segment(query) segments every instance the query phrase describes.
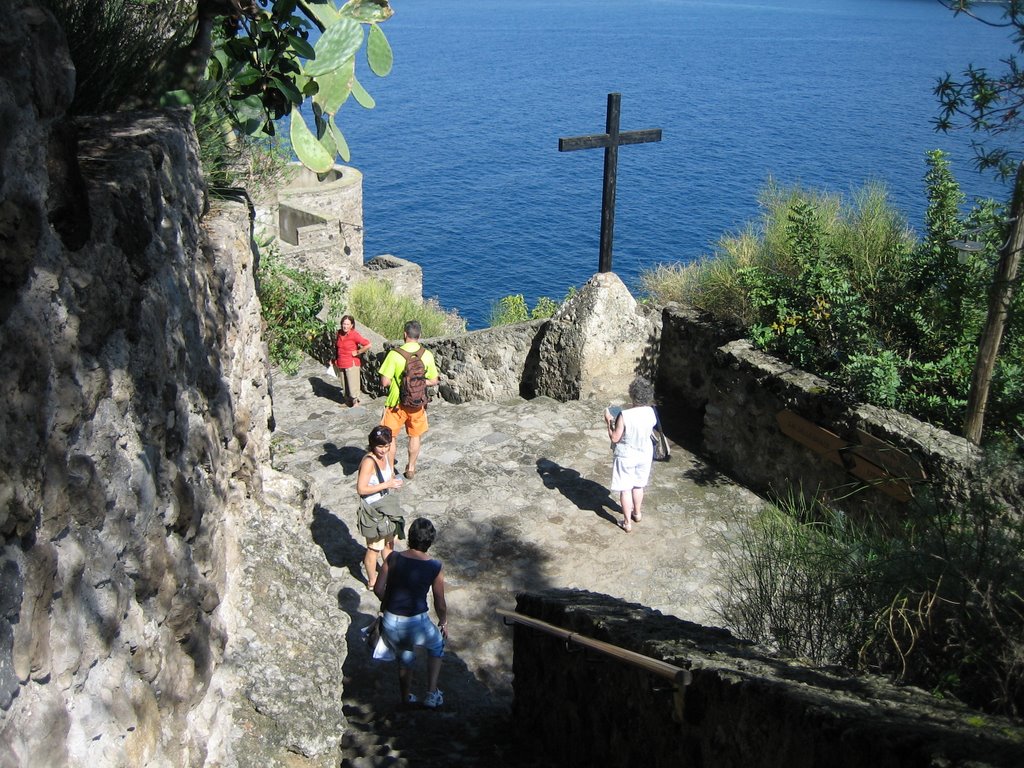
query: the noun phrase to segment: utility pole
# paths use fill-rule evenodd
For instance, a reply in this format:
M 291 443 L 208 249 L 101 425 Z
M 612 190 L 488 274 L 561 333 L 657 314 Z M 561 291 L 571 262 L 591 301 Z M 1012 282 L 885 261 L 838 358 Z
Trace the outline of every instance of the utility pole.
M 1024 161 L 1018 167 L 1014 187 L 1011 211 L 1012 228 L 1010 236 L 1001 250 L 994 280 L 990 288 L 987 318 L 979 342 L 979 347 L 972 378 L 964 425 L 964 436 L 975 445 L 980 445 L 990 385 L 1003 333 L 1010 309 L 1014 287 L 1024 245 Z

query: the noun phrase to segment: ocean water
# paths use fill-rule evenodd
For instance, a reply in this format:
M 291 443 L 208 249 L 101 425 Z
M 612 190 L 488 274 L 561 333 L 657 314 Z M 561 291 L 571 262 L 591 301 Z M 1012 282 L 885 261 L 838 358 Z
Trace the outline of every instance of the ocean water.
M 937 135 L 931 124 L 939 109 L 931 90 L 942 73 L 962 71 L 969 63 L 996 68 L 1013 49 L 1006 33 L 957 16 L 932 0 L 392 0 L 396 15 L 383 26 L 395 52 L 394 71 L 378 79 L 360 62 L 361 80 L 378 101 L 374 111 L 346 103 L 340 119 L 356 166 L 363 172 L 366 257 L 387 252 L 422 265 L 425 294 L 460 312 L 474 329 L 487 324 L 494 303 L 502 296 L 521 292 L 532 305 L 540 295 L 558 299 L 597 272 L 603 159 L 603 150 L 558 152 L 559 137 L 604 132 L 607 93 L 622 93 L 621 131 L 661 127 L 662 142 L 620 147 L 613 269 L 634 290 L 640 272 L 661 262 L 687 262 L 712 253 L 715 241 L 758 217 L 757 194 L 769 179 L 847 194 L 871 180 L 886 184 L 893 203 L 919 232 L 924 210 L 924 153 L 936 147 L 952 153 L 956 175 L 968 196 L 1006 198 L 1008 186 L 974 170 L 967 134 Z

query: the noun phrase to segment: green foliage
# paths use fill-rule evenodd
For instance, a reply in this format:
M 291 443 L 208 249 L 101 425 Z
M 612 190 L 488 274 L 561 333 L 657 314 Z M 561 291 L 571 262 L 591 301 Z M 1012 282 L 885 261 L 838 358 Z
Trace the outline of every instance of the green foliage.
M 972 140 L 977 165 L 981 169 L 992 168 L 1003 178 L 1011 177 L 1022 157 L 1016 135 L 1024 124 L 1022 109 L 1024 105 L 1024 73 L 1015 54 L 1011 54 L 1001 61 L 1006 67 L 1004 72 L 992 74 L 985 68 L 970 65 L 956 78 L 948 72 L 938 80 L 934 90 L 940 104 L 940 115 L 934 122 L 937 131 L 947 132 L 959 128 L 966 128 L 976 135 L 987 135 L 988 139 Z M 938 0 L 956 14 L 962 14 L 976 19 L 987 25 L 1006 28 L 1018 53 L 1024 52 L 1024 4 L 1019 0 L 998 4 L 980 3 L 975 0 Z M 979 14 L 974 10 L 979 7 L 987 9 L 998 7 L 1002 12 L 1001 20 L 993 21 L 990 13 Z M 991 144 L 1004 136 L 1010 136 L 1009 145 Z
M 530 313 L 531 319 L 537 319 L 548 318 L 554 315 L 560 305 L 552 299 L 545 296 L 540 296 Z
M 1024 518 L 979 502 L 960 509 L 931 510 L 894 530 L 852 521 L 815 502 L 805 504 L 790 497 L 765 513 L 759 521 L 733 541 L 727 552 L 721 618 L 738 633 L 790 655 L 805 658 L 822 665 L 836 664 L 884 673 L 897 680 L 956 696 L 991 711 L 1019 716 L 1024 710 L 1024 557 Z
M 492 310 L 490 321 L 491 326 L 509 325 L 524 322 L 529 319 L 529 310 L 523 294 L 517 294 L 500 298 Z
M 305 356 L 320 357 L 318 346 L 337 329 L 344 310 L 345 290 L 343 286 L 332 284 L 305 271 L 285 266 L 276 250 L 267 244 L 261 250 L 257 279 L 257 288 L 266 325 L 266 339 L 269 347 L 271 362 L 279 366 L 287 373 L 294 373 Z
M 544 296 L 539 297 L 533 308 L 529 308 L 523 294 L 516 294 L 503 297 L 492 307 L 490 318 L 490 327 L 507 325 L 551 317 L 558 309 L 560 304 L 551 298 Z M 564 300 L 571 298 L 575 293 L 575 288 L 570 288 Z
M 330 170 L 339 154 L 343 161 L 350 161 L 350 151 L 336 117 L 350 95 L 364 108 L 374 108 L 375 102 L 356 76 L 356 58 L 365 40 L 364 25 L 369 28 L 369 42 L 365 48 L 369 70 L 382 78 L 392 70 L 393 53 L 379 25 L 394 14 L 386 0 L 351 0 L 339 8 L 330 0 L 319 3 L 298 3 L 294 0 L 262 0 L 260 10 L 242 15 L 217 39 L 207 72 L 206 88 L 219 88 L 224 92 L 223 108 L 236 128 L 250 135 L 275 135 L 275 121 L 290 114 L 290 142 L 300 162 L 320 174 Z M 311 105 L 313 128 L 308 127 L 299 109 L 307 101 Z M 310 27 L 314 25 L 323 32 L 313 46 L 308 42 Z
M 445 311 L 434 299 L 421 303 L 409 297 L 396 295 L 388 283 L 377 280 L 364 280 L 352 286 L 348 313 L 356 317 L 358 321 L 389 339 L 402 339 L 404 323 L 415 318 L 421 323 L 422 337 L 427 338 L 465 332 L 465 322 L 455 311 Z
M 214 167 L 236 167 L 238 150 L 254 152 L 265 144 L 244 139 L 274 137 L 275 121 L 291 113 L 291 143 L 300 161 L 316 172 L 329 170 L 338 155 L 347 162 L 351 156 L 336 115 L 351 94 L 362 107 L 373 108 L 375 102 L 356 75 L 356 60 L 369 28 L 366 57 L 370 71 L 383 78 L 393 69 L 393 53 L 380 25 L 394 14 L 387 0 L 351 0 L 338 8 L 335 0 L 260 0 L 250 3 L 234 3 L 164 0 L 45 0 L 65 29 L 78 77 L 72 113 L 81 114 L 160 105 L 190 105 L 196 108 L 200 136 L 214 143 L 205 153 Z M 311 131 L 298 112 L 301 105 L 310 104 L 314 123 Z M 308 42 L 313 26 L 323 31 L 315 46 Z M 215 157 L 216 149 L 225 149 L 225 157 Z
M 884 188 L 872 185 L 856 193 L 851 202 L 798 188 L 782 189 L 770 182 L 761 195 L 762 219 L 738 234 L 721 238 L 715 257 L 687 265 L 661 265 L 641 276 L 643 285 L 658 302 L 681 301 L 709 312 L 721 320 L 738 324 L 757 345 L 848 390 L 859 399 L 886 407 L 893 407 L 947 429 L 961 432 L 978 340 L 986 316 L 988 291 L 997 249 L 1008 235 L 1004 206 L 981 200 L 963 217 L 960 212 L 965 200 L 942 152 L 927 155 L 926 189 L 928 198 L 925 237 L 917 243 L 903 218 L 891 209 Z M 997 363 L 986 423 L 992 434 L 1024 435 L 1024 315 L 1019 291 Z M 990 247 L 981 253 L 960 254 L 948 241 L 966 236 L 983 239 Z
M 69 112 L 74 115 L 105 113 L 144 104 L 161 82 L 160 63 L 185 42 L 190 34 L 189 8 L 193 3 L 182 0 L 163 0 L 159 2 L 141 3 L 134 0 L 42 0 L 63 27 L 76 73 L 76 90 Z
M 886 408 L 895 408 L 899 402 L 899 394 L 902 384 L 900 361 L 891 350 L 882 350 L 875 354 L 855 354 L 850 356 L 841 370 L 841 378 L 847 382 L 851 388 L 867 401 Z

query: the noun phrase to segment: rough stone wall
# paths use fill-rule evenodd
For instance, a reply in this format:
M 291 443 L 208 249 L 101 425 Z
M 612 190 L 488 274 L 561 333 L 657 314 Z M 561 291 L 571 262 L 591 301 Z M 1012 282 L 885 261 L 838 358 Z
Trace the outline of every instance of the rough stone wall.
M 594 398 L 621 401 L 634 377 L 639 373 L 654 378 L 660 335 L 660 316 L 639 306 L 620 279 L 613 273 L 599 273 L 591 278 L 578 293 L 563 304 L 551 319 L 540 345 L 535 393 L 563 401 Z
M 539 358 L 538 351 L 548 320 L 537 320 L 529 322 L 485 329 L 457 336 L 434 339 L 429 342 L 441 373 L 439 393 L 444 400 L 454 403 L 461 403 L 475 400 L 498 401 L 521 397 L 529 398 L 534 395 L 534 382 Z
M 363 262 L 362 173 L 353 167 L 337 166 L 321 181 L 316 174 L 298 164 L 294 164 L 287 184 L 277 195 L 278 228 L 282 238 L 282 252 L 297 266 L 325 276 L 335 282 L 349 282 L 361 271 Z
M 603 595 L 575 590 L 518 595 L 517 611 L 567 630 L 690 670 L 692 682 L 683 689 L 681 720 L 676 718 L 671 681 L 572 644 L 573 654 L 562 639 L 518 624 L 514 631 L 514 714 L 525 744 L 536 740 L 547 764 L 573 766 L 713 766 L 717 768 L 849 768 L 1016 767 L 1024 764 L 1024 729 L 1012 722 L 934 698 L 917 689 L 893 687 L 880 678 L 815 670 L 765 655 L 721 629 L 702 627 Z
M 93 118 L 72 124 L 62 117 L 72 93 L 73 77 L 55 21 L 31 2 L 9 2 L 0 36 L 0 387 L 4 402 L 0 425 L 0 765 L 52 766 L 203 765 L 211 751 L 231 757 L 231 710 L 207 699 L 214 672 L 223 661 L 230 622 L 223 605 L 237 552 L 228 524 L 260 508 L 261 465 L 268 460 L 270 405 L 246 207 L 228 206 L 201 224 L 205 201 L 190 118 L 186 111 Z
M 528 398 L 534 396 L 533 385 L 538 359 L 538 348 L 547 324 L 545 319 L 525 323 L 495 327 L 458 335 L 421 339 L 422 344 L 433 352 L 439 372 L 439 386 L 432 392 L 446 401 L 453 403 L 477 401 L 497 402 L 521 397 Z M 398 346 L 398 340 L 384 340 L 371 332 L 365 332 L 373 347 L 363 364 L 362 386 L 364 391 L 376 395 L 386 394 L 379 384 L 378 371 L 388 351 Z
M 395 295 L 408 297 L 422 302 L 423 279 L 422 268 L 417 264 L 389 254 L 375 256 L 367 262 L 362 275 L 362 279 L 376 279 L 385 281 L 389 283 Z
M 980 453 L 964 439 L 897 412 L 849 401 L 825 381 L 760 352 L 728 330 L 710 322 L 692 310 L 671 305 L 665 309 L 657 386 L 666 419 L 675 419 L 679 438 L 699 446 L 719 467 L 755 491 L 787 493 L 791 488 L 830 497 L 847 509 L 899 513 L 909 504 L 882 493 L 782 432 L 776 417 L 784 408 L 852 443 L 859 443 L 858 429 L 888 443 L 921 465 L 929 481 L 914 485 L 919 498 L 926 494 L 941 499 L 962 500 L 979 471 Z M 1022 491 L 1008 487 L 1004 490 L 1012 505 Z
M 660 315 L 639 306 L 615 274 L 596 275 L 550 319 L 495 327 L 452 336 L 421 340 L 435 355 L 440 374 L 439 396 L 448 402 L 495 401 L 544 395 L 563 400 L 599 397 L 621 403 L 634 376 L 641 373 L 654 380 L 659 345 Z M 369 356 L 364 367 L 363 386 L 368 393 L 382 394 L 375 374 L 386 353 L 395 344 L 391 343 Z

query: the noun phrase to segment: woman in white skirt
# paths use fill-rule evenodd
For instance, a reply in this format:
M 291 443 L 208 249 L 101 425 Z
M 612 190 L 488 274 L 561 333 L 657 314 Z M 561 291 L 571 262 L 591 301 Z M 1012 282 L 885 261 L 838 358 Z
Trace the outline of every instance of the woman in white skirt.
M 631 532 L 633 523 L 641 521 L 643 516 L 642 507 L 645 487 L 648 483 L 653 459 L 653 443 L 651 438 L 657 419 L 653 406 L 654 398 L 653 383 L 642 377 L 638 377 L 630 384 L 629 393 L 632 405 L 617 412 L 613 409 L 606 410 L 605 419 L 609 437 L 614 446 L 611 491 L 619 493 L 620 502 L 623 518 L 619 525 L 626 533 Z

